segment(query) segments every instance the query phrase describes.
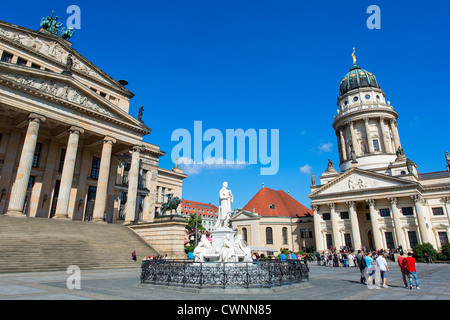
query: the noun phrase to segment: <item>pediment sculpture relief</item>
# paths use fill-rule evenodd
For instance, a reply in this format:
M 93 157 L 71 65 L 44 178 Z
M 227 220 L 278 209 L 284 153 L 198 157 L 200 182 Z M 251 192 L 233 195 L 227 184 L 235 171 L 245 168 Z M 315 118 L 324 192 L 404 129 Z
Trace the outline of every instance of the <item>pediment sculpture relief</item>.
M 44 55 L 52 58 L 64 64 L 65 66 L 69 52 L 65 49 L 55 41 L 42 40 L 38 37 L 35 37 L 30 34 L 22 32 L 17 31 L 13 31 L 2 26 L 0 28 L 0 35 L 40 53 Z M 73 61 L 73 69 L 77 70 L 82 73 L 96 78 L 100 80 L 105 81 L 105 79 L 92 69 L 75 57 L 72 57 Z
M 78 91 L 69 86 L 69 85 L 62 82 L 52 81 L 46 81 L 41 79 L 37 79 L 30 77 L 10 73 L 8 74 L 3 74 L 2 77 L 33 88 L 73 103 L 78 104 L 89 109 L 108 116 L 115 118 L 114 114 L 102 107 L 101 107 L 90 99 Z

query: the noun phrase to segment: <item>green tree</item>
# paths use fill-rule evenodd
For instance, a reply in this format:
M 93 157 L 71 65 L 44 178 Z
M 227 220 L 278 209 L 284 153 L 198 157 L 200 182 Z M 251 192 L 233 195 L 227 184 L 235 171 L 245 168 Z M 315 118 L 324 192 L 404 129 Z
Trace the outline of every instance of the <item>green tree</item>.
M 424 258 L 426 252 L 428 256 L 434 260 L 436 260 L 437 255 L 437 251 L 434 248 L 430 243 L 426 243 L 415 246 L 413 249 L 414 254 L 418 262 L 424 262 Z
M 196 242 L 198 245 L 198 238 L 197 240 L 198 235 L 198 231 L 202 230 L 206 230 L 205 229 L 202 222 L 201 215 L 196 215 L 195 213 L 191 213 L 188 219 L 186 219 L 187 221 L 187 227 L 185 227 L 189 230 L 190 234 L 192 232 L 194 236 L 194 242 L 190 244 L 194 247 Z
M 444 261 L 449 261 L 450 259 L 450 243 L 448 243 L 443 245 L 442 246 L 441 255 Z

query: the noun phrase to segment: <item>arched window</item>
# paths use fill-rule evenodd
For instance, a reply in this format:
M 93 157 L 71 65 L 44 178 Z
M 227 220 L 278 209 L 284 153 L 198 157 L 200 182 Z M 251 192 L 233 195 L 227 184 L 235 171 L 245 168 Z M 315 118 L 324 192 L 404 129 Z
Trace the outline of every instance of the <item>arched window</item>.
M 242 236 L 244 241 L 248 243 L 247 236 L 247 228 L 243 227 L 245 228 L 242 228 Z
M 288 236 L 287 229 L 288 228 L 284 227 L 283 226 L 282 231 L 283 244 L 288 244 Z
M 272 229 L 271 227 L 267 227 L 266 230 L 266 244 L 273 244 L 273 234 Z

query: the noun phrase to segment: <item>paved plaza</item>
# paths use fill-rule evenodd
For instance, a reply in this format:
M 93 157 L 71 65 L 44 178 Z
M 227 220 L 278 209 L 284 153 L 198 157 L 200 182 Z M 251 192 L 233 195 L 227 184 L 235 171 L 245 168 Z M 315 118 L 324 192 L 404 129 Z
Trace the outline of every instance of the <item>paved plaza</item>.
M 354 268 L 334 268 L 318 266 L 314 262 L 310 266 L 310 282 L 304 282 L 300 285 L 286 286 L 270 292 L 257 293 L 253 291 L 225 293 L 220 289 L 216 291 L 198 292 L 202 290 L 190 290 L 174 287 L 170 289 L 145 285 L 140 284 L 139 275 L 140 271 L 139 267 L 127 269 L 91 270 L 81 270 L 81 289 L 68 289 L 67 280 L 70 274 L 63 272 L 44 272 L 13 274 L 0 274 L 0 299 L 5 300 L 234 300 L 259 300 L 263 301 L 276 300 L 450 300 L 450 264 L 418 264 L 418 272 L 421 290 L 410 290 L 404 288 L 399 269 L 395 263 L 389 263 L 388 288 L 374 289 L 369 289 L 359 282 L 359 272 Z

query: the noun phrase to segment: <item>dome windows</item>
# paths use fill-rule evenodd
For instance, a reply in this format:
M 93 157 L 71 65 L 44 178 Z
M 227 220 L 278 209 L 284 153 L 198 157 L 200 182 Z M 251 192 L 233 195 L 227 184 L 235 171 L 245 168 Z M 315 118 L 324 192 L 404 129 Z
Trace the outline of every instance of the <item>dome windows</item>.
M 366 94 L 365 97 L 366 100 L 368 100 L 372 97 L 368 94 Z
M 356 96 L 354 98 L 353 96 L 353 101 L 356 102 L 360 99 L 358 98 L 360 97 Z

